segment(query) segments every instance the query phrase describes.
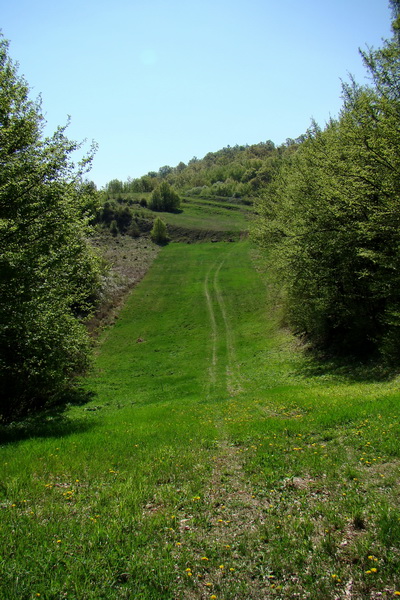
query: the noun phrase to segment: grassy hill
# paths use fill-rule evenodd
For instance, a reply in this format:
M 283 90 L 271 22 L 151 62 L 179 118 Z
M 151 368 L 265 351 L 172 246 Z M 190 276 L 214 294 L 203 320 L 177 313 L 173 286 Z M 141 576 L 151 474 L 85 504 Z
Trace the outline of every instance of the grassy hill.
M 399 481 L 400 437 L 398 380 L 375 379 L 372 371 L 316 364 L 279 325 L 279 314 L 270 301 L 262 259 L 247 240 L 234 243 L 171 243 L 158 252 L 150 269 L 130 295 L 114 325 L 103 332 L 92 374 L 85 386 L 90 402 L 69 405 L 64 413 L 48 413 L 2 430 L 0 504 L 1 513 L 0 598 L 11 600 L 51 599 L 98 600 L 284 599 L 389 598 L 399 595 L 400 541 Z M 197 201 L 185 203 L 182 214 L 171 215 L 171 226 L 208 231 L 242 232 L 246 209 Z
M 250 200 L 248 204 L 230 202 L 226 200 L 211 200 L 196 198 L 183 197 L 180 209 L 174 212 L 153 211 L 140 205 L 140 201 L 148 201 L 152 194 L 124 194 L 126 195 L 108 196 L 108 201 L 112 203 L 114 210 L 124 210 L 129 212 L 142 230 L 149 231 L 156 217 L 160 217 L 167 224 L 169 237 L 173 241 L 184 241 L 191 242 L 213 240 L 238 240 L 247 232 L 252 214 L 252 206 Z

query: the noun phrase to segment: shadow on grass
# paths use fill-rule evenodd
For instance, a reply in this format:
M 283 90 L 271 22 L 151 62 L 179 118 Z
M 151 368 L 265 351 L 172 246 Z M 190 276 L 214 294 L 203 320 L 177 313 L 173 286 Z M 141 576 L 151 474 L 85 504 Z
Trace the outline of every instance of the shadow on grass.
M 4 445 L 21 441 L 32 438 L 37 438 L 64 437 L 76 433 L 83 433 L 93 428 L 93 422 L 83 418 L 79 419 L 75 418 L 72 419 L 64 414 L 67 408 L 72 405 L 84 405 L 93 399 L 94 393 L 79 388 L 70 391 L 56 403 L 49 407 L 39 410 L 19 419 L 6 424 L 0 424 L 0 445 Z
M 305 357 L 305 363 L 300 369 L 300 375 L 307 377 L 328 377 L 344 383 L 363 383 L 388 382 L 396 378 L 400 374 L 399 365 L 389 365 L 378 358 L 361 359 L 354 356 L 334 356 L 310 350 L 306 350 L 304 355 Z

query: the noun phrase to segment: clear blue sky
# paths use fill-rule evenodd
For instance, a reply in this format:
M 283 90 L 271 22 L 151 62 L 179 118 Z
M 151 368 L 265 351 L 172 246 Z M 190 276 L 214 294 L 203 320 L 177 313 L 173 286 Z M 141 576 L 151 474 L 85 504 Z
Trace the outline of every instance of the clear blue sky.
M 360 83 L 365 82 L 365 72 L 357 48 L 378 47 L 390 34 L 390 12 L 387 0 L 302 0 L 274 0 L 108 0 L 0 0 L 0 26 L 5 37 L 10 40 L 10 55 L 19 65 L 35 96 L 41 94 L 49 129 L 53 130 L 71 115 L 70 138 L 94 140 L 100 145 L 90 177 L 100 187 L 113 178 L 137 177 L 167 164 L 172 166 L 226 146 L 272 140 L 277 144 L 304 133 L 313 117 L 323 126 L 329 116 L 337 116 L 341 103 L 341 78 L 346 79 L 350 71 Z

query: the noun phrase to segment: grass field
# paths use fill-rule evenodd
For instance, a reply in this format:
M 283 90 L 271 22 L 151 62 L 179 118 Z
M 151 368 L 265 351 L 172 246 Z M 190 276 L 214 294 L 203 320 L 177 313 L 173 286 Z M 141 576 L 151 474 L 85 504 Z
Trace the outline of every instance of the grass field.
M 160 217 L 168 224 L 187 228 L 188 229 L 200 229 L 210 231 L 218 231 L 239 232 L 248 229 L 248 223 L 247 219 L 249 210 L 246 206 L 240 207 L 234 205 L 202 201 L 191 200 L 189 201 L 183 201 L 181 205 L 181 212 L 177 213 L 160 213 Z
M 155 212 L 148 209 L 140 207 L 136 211 L 144 217 L 151 218 L 160 217 L 167 225 L 184 229 L 188 231 L 193 231 L 198 230 L 211 233 L 222 232 L 234 234 L 243 232 L 248 229 L 249 219 L 252 209 L 251 205 L 220 201 L 183 197 L 180 210 L 176 212 Z M 148 202 L 152 194 L 131 194 L 130 198 L 138 203 L 144 197 Z
M 51 414 L 2 430 L 0 501 L 1 519 L 0 600 L 121 600 L 249 600 L 307 598 L 316 600 L 392 598 L 400 594 L 400 525 L 399 492 L 400 439 L 398 379 L 375 381 L 372 373 L 337 371 L 316 365 L 303 353 L 289 333 L 278 328 L 276 314 L 267 301 L 268 279 L 254 250 L 249 243 L 172 244 L 162 249 L 146 276 L 133 291 L 114 326 L 104 332 L 92 375 L 85 387 L 93 396 L 89 403 L 71 406 L 62 415 Z

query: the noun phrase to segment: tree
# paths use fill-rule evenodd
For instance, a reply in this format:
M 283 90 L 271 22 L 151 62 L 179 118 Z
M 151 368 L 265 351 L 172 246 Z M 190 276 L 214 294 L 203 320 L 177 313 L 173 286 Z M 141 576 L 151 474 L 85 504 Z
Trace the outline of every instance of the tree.
M 159 168 L 158 175 L 160 178 L 165 178 L 174 170 L 168 165 L 166 165 Z
M 314 123 L 304 141 L 293 152 L 291 143 L 258 209 L 261 218 L 255 235 L 269 247 L 271 258 L 278 267 L 281 280 L 285 282 L 285 302 L 288 319 L 296 331 L 305 333 L 314 345 L 328 347 L 338 352 L 364 353 L 378 350 L 388 358 L 397 359 L 400 353 L 398 346 L 400 331 L 400 132 L 398 125 L 400 110 L 400 47 L 397 35 L 380 49 L 362 53 L 373 82 L 373 87 L 362 87 L 351 81 L 343 87 L 344 104 L 339 119 L 330 121 L 323 131 Z
M 83 180 L 93 158 L 94 148 L 75 167 L 71 157 L 81 146 L 65 137 L 65 127 L 59 127 L 51 137 L 43 138 L 44 121 L 40 108 L 40 103 L 30 100 L 28 86 L 9 57 L 7 40 L 0 38 L 0 202 L 0 387 L 3 391 L 0 403 L 0 418 L 9 419 L 53 400 L 69 387 L 77 374 L 83 373 L 90 360 L 90 343 L 83 321 L 91 312 L 96 296 L 99 283 L 99 266 L 88 242 L 88 222 L 93 217 L 96 200 L 95 187 Z
M 165 244 L 168 240 L 167 228 L 165 223 L 158 217 L 154 221 L 153 227 L 151 231 L 151 237 L 154 242 L 158 244 Z
M 149 205 L 149 209 L 156 211 L 161 211 L 172 212 L 179 209 L 180 205 L 180 197 L 174 190 L 167 182 L 162 182 L 160 186 L 155 189 L 152 194 Z
M 123 182 L 117 179 L 114 179 L 107 183 L 105 187 L 107 191 L 109 194 L 113 194 L 122 193 L 124 190 L 124 186 Z

